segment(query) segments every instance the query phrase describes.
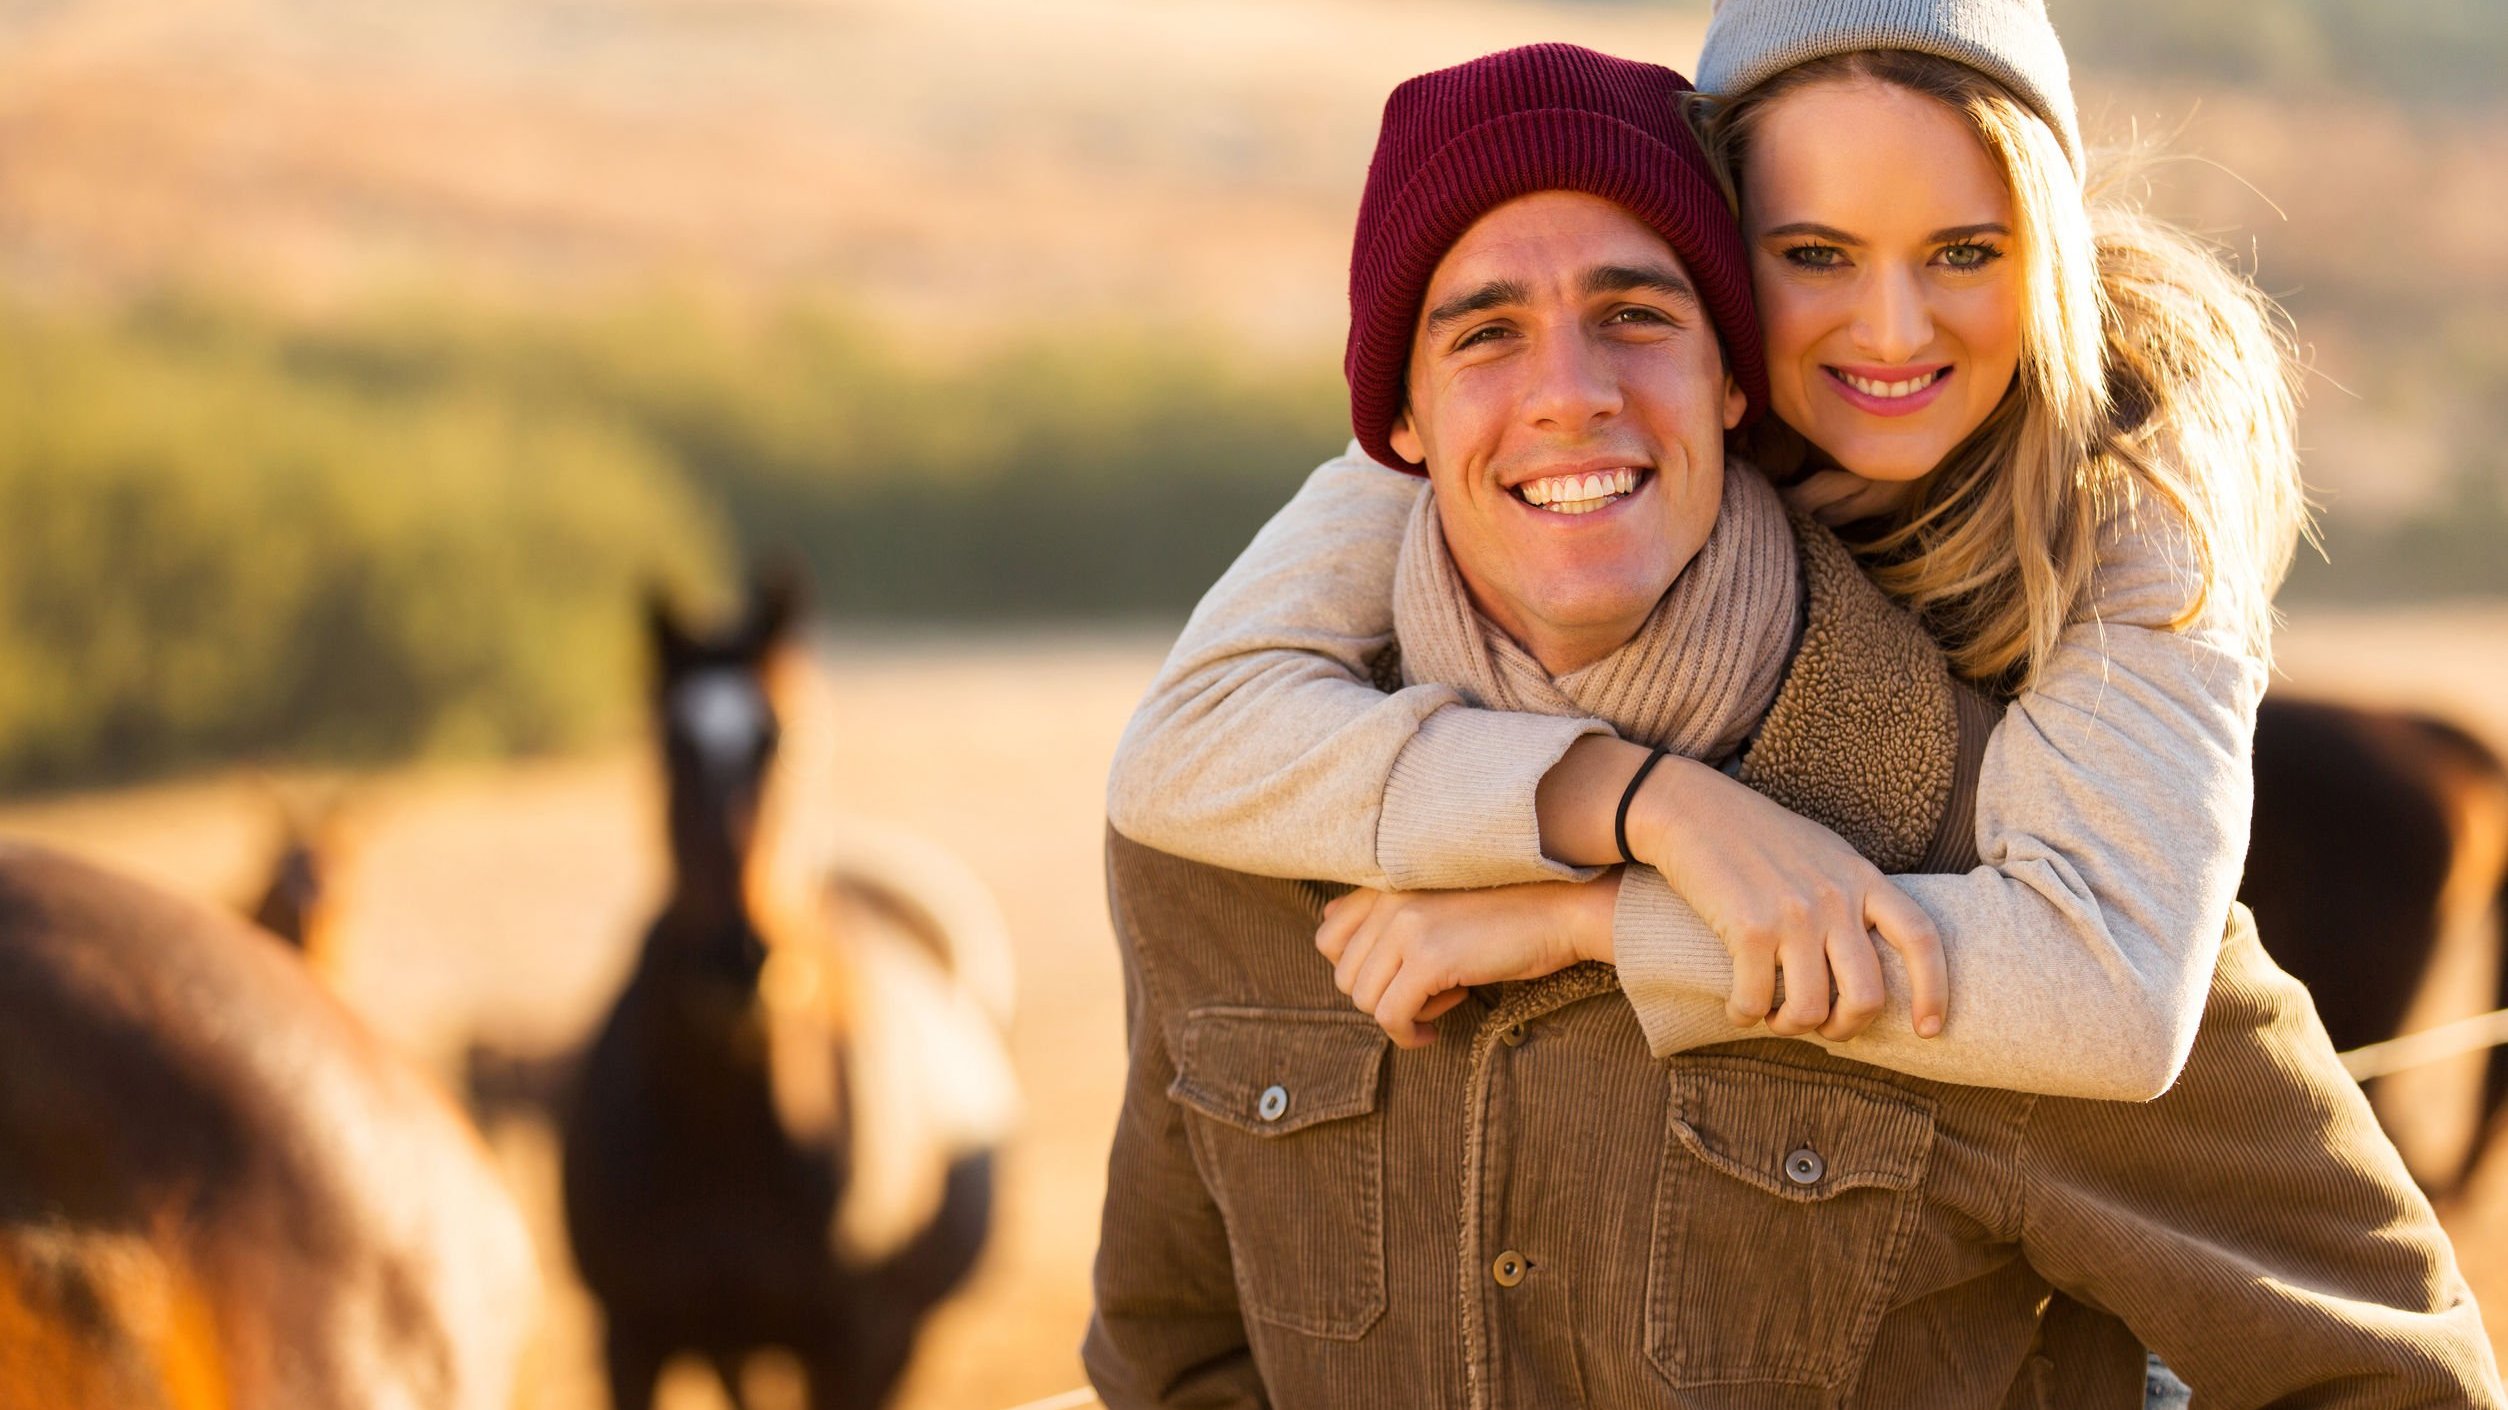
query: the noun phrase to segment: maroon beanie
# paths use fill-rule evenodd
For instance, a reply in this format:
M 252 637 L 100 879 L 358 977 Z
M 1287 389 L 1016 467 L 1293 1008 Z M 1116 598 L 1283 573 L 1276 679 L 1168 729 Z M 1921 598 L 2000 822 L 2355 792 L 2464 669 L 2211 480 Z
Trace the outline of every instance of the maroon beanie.
M 1520 196 L 1553 189 L 1589 193 L 1622 206 L 1662 235 L 1685 264 L 1721 339 L 1728 367 L 1747 398 L 1746 421 L 1758 418 L 1768 400 L 1761 335 L 1751 297 L 1745 248 L 1700 145 L 1678 110 L 1690 83 L 1666 67 L 1614 58 L 1582 47 L 1552 43 L 1505 51 L 1409 80 L 1396 88 L 1387 103 L 1357 222 L 1350 277 L 1351 323 L 1345 360 L 1355 434 L 1368 453 L 1388 465 L 1405 465 L 1388 440 L 1404 404 L 1405 378 L 1414 329 L 1432 272 L 1453 244 L 1485 213 Z

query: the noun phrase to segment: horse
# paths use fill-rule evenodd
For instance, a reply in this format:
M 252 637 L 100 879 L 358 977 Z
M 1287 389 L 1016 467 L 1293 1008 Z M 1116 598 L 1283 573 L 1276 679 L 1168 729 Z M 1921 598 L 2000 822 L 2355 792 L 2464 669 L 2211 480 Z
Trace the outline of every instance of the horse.
M 2454 724 L 2423 714 L 2268 695 L 2260 709 L 2254 748 L 2255 814 L 2246 872 L 2240 889 L 2276 962 L 2308 986 L 2331 1039 L 2345 1050 L 2508 1006 L 2508 766 L 2482 741 Z M 2375 1079 L 2368 1087 L 2373 1106 L 2418 1181 L 2435 1197 L 2456 1189 L 2477 1157 L 2508 1087 L 2508 1063 L 2478 1051 Z
M 351 1406 L 379 1410 L 507 1410 L 538 1303 L 538 1273 L 526 1227 L 476 1135 L 430 1079 L 371 1035 L 283 946 L 230 912 L 171 897 L 138 882 L 35 846 L 0 841 L 0 1407 L 21 1410 L 216 1410 L 252 1406 Z
M 279 837 L 267 869 L 267 878 L 253 900 L 242 909 L 253 922 L 296 948 L 311 969 L 326 980 L 336 980 L 343 959 L 337 924 L 341 910 L 336 863 L 343 849 L 341 807 L 335 798 L 310 818 L 282 797 L 276 799 Z
M 926 1314 L 971 1274 L 991 1230 L 994 1156 L 1016 1102 L 1000 1031 L 1008 1010 L 1008 951 L 989 898 L 962 866 L 926 850 L 910 865 L 847 858 L 814 806 L 824 780 L 809 769 L 808 663 L 794 635 L 800 592 L 788 577 L 759 582 L 736 623 L 707 635 L 690 631 L 658 593 L 646 605 L 655 662 L 653 701 L 664 762 L 673 888 L 646 932 L 632 973 L 584 1057 L 561 1129 L 566 1224 L 582 1278 L 601 1306 L 612 1404 L 644 1410 L 670 1357 L 690 1353 L 710 1364 L 738 1405 L 741 1365 L 754 1352 L 780 1347 L 801 1364 L 813 1410 L 870 1410 L 894 1393 Z

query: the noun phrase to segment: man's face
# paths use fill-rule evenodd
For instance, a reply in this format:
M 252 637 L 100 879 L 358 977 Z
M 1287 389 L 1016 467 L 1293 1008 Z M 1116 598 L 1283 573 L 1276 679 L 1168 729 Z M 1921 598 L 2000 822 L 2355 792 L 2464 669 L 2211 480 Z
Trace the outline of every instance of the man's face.
M 1681 262 L 1664 239 L 1626 210 L 1594 196 L 1553 191 L 1520 198 L 1483 215 L 1450 249 L 1430 279 L 1410 356 L 1405 413 L 1390 437 L 1395 450 L 1428 468 L 1449 550 L 1478 609 L 1556 674 L 1592 662 L 1629 640 L 1705 540 L 1721 504 L 1724 432 L 1739 423 L 1745 398 L 1725 371 L 1714 330 Z

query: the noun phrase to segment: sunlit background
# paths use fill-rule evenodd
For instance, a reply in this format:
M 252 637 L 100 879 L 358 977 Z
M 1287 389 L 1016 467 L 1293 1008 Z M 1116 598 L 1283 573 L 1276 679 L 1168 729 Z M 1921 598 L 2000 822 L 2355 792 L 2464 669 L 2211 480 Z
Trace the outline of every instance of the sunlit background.
M 805 565 L 835 686 L 843 808 L 951 845 L 998 891 L 1024 966 L 1015 1047 L 1029 1102 L 992 1258 L 929 1338 L 906 1404 L 988 1410 L 1073 1387 L 1103 1157 L 1122 1077 L 1121 1003 L 1098 885 L 1099 790 L 1116 731 L 1184 612 L 1272 508 L 1347 435 L 1339 360 L 1349 230 L 1382 97 L 1402 77 L 1516 43 L 1559 38 L 1690 68 L 1706 5 L 1127 0 L 0 0 L 0 831 L 57 840 L 198 894 L 231 900 L 258 882 L 283 814 L 334 811 L 347 898 L 342 991 L 380 1029 L 447 1072 L 473 1037 L 554 1053 L 578 1039 L 615 986 L 661 883 L 637 610 L 648 583 L 721 605 L 750 561 Z M 2231 251 L 2289 309 L 2310 367 L 2301 437 L 2325 535 L 2286 589 L 2285 664 L 2296 686 L 2436 707 L 2503 741 L 2508 731 L 2508 8 L 2473 0 L 2054 0 L 2092 140 L 2158 145 L 2136 182 Z M 525 1122 L 493 1133 L 558 1273 L 529 1403 L 598 1406 L 589 1306 L 565 1284 L 547 1133 Z M 2478 1280 L 2492 1276 L 2483 1209 L 2452 1211 Z M 682 1375 L 669 1406 L 717 1403 Z

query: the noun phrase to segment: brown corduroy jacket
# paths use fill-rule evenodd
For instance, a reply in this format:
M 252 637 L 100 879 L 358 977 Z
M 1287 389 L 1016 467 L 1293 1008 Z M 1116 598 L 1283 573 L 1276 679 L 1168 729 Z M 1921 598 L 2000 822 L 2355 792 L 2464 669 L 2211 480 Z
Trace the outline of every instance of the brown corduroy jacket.
M 1926 1083 L 1769 1038 L 1654 1060 L 1607 966 L 1481 992 L 1444 1019 L 1434 1047 L 1399 1052 L 1337 992 L 1311 938 L 1332 887 L 1233 874 L 1108 835 L 1109 892 L 1128 982 L 1132 1070 L 1111 1161 L 1085 1362 L 1107 1405 L 1383 1410 L 1414 1406 L 1928 1407 L 2139 1406 L 2143 1341 L 2196 1387 L 2198 1405 L 2452 1406 L 2502 1403 L 2485 1333 L 2441 1231 L 2334 1055 L 2304 991 L 2266 958 L 2243 909 L 2233 914 L 2199 1038 L 2178 1085 L 2150 1104 L 2104 1103 Z M 1923 671 L 1880 691 L 1858 662 L 1797 661 L 1772 720 L 1821 720 L 1834 739 L 1760 739 L 1744 775 L 1861 843 L 1904 822 L 1905 797 L 1867 763 L 1923 730 L 1972 777 L 1988 714 L 1904 706 L 1948 681 Z M 1873 651 L 1874 670 L 1905 673 L 1907 622 L 1862 588 L 1813 571 L 1805 651 Z M 1964 830 L 1964 786 L 1934 801 L 1946 838 Z M 1859 699 L 1806 700 L 1846 681 Z M 1841 798 L 1839 777 L 1867 779 L 1861 797 Z

